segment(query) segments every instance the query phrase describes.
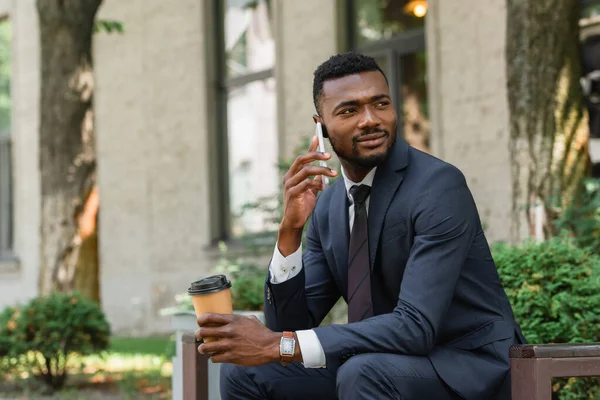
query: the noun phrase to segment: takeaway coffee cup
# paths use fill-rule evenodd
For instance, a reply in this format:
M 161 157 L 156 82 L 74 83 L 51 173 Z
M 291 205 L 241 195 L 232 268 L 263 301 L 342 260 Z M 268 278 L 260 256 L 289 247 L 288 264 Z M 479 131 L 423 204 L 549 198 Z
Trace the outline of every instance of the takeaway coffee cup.
M 214 275 L 191 283 L 187 293 L 191 296 L 197 318 L 204 313 L 232 314 L 231 283 L 224 275 Z M 204 342 L 210 342 L 216 340 L 213 338 L 204 338 Z

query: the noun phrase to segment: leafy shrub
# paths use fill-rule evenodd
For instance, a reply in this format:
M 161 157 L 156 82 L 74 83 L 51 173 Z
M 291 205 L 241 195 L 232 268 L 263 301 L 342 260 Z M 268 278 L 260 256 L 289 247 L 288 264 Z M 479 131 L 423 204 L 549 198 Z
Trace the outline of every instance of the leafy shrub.
M 235 279 L 232 286 L 232 298 L 235 310 L 252 311 L 263 310 L 264 302 L 264 288 L 266 277 L 266 273 L 259 274 L 243 274 Z
M 587 249 L 578 248 L 572 239 L 561 237 L 541 243 L 527 242 L 518 246 L 499 244 L 493 246 L 494 258 L 516 318 L 520 324 L 529 343 L 561 343 L 600 342 L 600 258 Z M 560 379 L 554 387 L 561 399 L 593 399 L 595 395 L 600 395 L 600 384 L 598 379 Z
M 232 282 L 231 294 L 232 298 L 232 305 L 234 310 L 253 311 L 262 311 L 264 303 L 264 286 L 267 275 L 267 266 L 261 267 L 249 262 L 243 258 L 234 258 L 229 255 L 229 251 L 227 246 L 223 241 L 219 245 L 220 258 L 212 269 L 212 273 L 226 275 Z M 175 296 L 176 306 L 167 308 L 161 310 L 161 314 L 166 315 L 183 311 L 192 311 L 194 310 L 191 298 L 186 291 Z
M 264 297 L 264 286 L 267 275 L 267 266 L 260 267 L 240 257 L 235 259 L 228 255 L 228 246 L 224 243 L 219 243 L 220 258 L 214 268 L 214 272 L 220 274 L 225 274 L 232 282 L 231 290 L 233 310 L 258 311 L 263 309 Z
M 0 381 L 4 374 L 12 373 L 15 366 L 14 360 L 9 355 L 14 347 L 12 335 L 15 326 L 14 317 L 17 310 L 15 307 L 8 307 L 0 313 Z
M 8 307 L 0 313 L 0 357 L 4 357 L 8 355 L 11 349 L 12 343 L 11 337 L 14 330 L 15 324 L 13 320 L 16 312 L 16 307 Z
M 98 304 L 78 294 L 53 293 L 49 295 L 35 298 L 21 308 L 13 308 L 5 310 L 0 318 L 2 340 L 8 347 L 7 356 L 18 359 L 21 365 L 29 369 L 34 376 L 38 376 L 53 389 L 59 389 L 64 385 L 67 374 L 68 359 L 74 354 L 87 355 L 97 353 L 108 348 L 110 332 L 110 328 Z

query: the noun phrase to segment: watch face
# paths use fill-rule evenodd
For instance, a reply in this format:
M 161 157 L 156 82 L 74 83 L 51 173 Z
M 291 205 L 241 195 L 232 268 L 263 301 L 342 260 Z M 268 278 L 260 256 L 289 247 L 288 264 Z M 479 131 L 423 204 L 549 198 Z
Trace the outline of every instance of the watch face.
M 290 338 L 282 338 L 281 345 L 281 353 L 287 355 L 293 355 L 294 351 L 294 340 Z

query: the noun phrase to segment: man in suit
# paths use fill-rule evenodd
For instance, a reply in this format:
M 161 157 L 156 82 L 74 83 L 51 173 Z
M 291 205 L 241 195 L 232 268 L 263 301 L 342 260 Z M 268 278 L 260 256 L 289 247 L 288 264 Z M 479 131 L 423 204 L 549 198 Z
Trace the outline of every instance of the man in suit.
M 462 173 L 456 167 L 415 149 L 397 136 L 397 116 L 392 103 L 386 76 L 372 58 L 351 52 L 331 57 L 315 71 L 313 91 L 316 110 L 315 123 L 321 123 L 342 166 L 340 178 L 320 194 L 324 176 L 335 177 L 338 172 L 311 163 L 332 157 L 315 151 L 318 142 L 314 139 L 308 153 L 298 157 L 284 178 L 284 214 L 265 287 L 265 312 L 267 328 L 251 317 L 207 314 L 199 317 L 197 337 L 219 337 L 218 341 L 199 345 L 199 352 L 212 355 L 212 361 L 225 363 L 221 369 L 221 394 L 224 399 L 495 399 L 510 400 L 509 347 L 524 340 L 503 289 L 480 222 L 477 209 Z M 348 304 L 349 324 L 318 327 L 341 295 Z M 304 250 L 301 243 L 303 229 L 310 216 Z

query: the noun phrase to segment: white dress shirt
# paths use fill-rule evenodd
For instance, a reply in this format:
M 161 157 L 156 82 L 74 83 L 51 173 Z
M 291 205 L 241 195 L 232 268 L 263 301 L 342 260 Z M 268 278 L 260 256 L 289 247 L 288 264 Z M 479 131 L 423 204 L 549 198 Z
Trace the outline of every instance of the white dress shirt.
M 269 267 L 271 276 L 271 283 L 274 284 L 282 283 L 298 275 L 302 268 L 302 244 L 294 253 L 284 258 L 278 250 L 278 244 L 276 244 L 272 260 Z M 308 368 L 326 368 L 326 358 L 323 349 L 316 333 L 311 329 L 309 330 L 301 330 L 296 332 L 303 359 L 303 365 Z M 346 175 L 342 167 L 341 170 L 350 204 L 348 212 L 350 229 L 352 229 L 354 218 L 354 213 L 353 200 L 349 192 L 352 186 L 362 184 L 372 186 L 376 168 L 372 169 L 361 182 L 356 183 L 350 180 Z M 365 205 L 368 213 L 370 195 L 366 200 Z

